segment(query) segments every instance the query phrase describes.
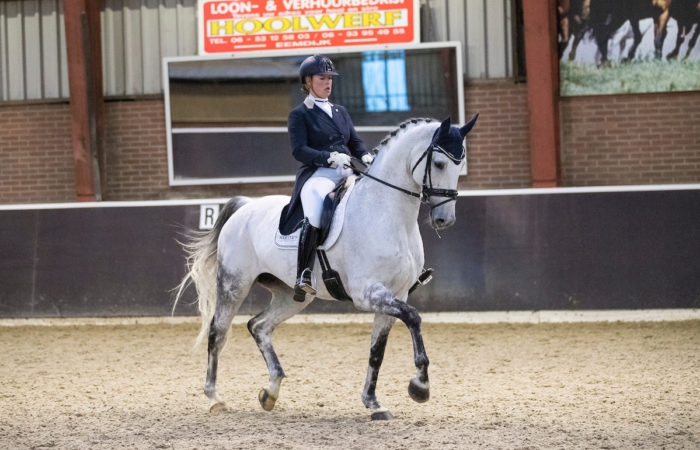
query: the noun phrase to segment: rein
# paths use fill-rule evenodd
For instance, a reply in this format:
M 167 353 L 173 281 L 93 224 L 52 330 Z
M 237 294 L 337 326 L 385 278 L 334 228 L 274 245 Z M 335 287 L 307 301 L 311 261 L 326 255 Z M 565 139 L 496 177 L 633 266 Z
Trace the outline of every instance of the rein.
M 426 169 L 423 178 L 423 186 L 421 192 L 414 192 L 392 184 L 370 174 L 364 165 L 356 158 L 352 157 L 352 169 L 357 173 L 367 177 L 410 196 L 420 199 L 422 203 L 429 204 L 429 198 L 433 196 L 442 197 L 447 197 L 447 199 L 435 205 L 431 205 L 431 210 L 440 206 L 450 201 L 455 201 L 458 196 L 458 191 L 453 189 L 437 189 L 432 187 L 431 166 L 433 151 L 439 151 L 448 156 L 453 162 L 458 163 L 463 158 L 455 159 L 439 146 L 434 144 L 431 144 L 423 153 L 414 165 L 411 171 L 412 174 L 424 158 L 426 158 Z
M 365 176 L 389 187 L 416 198 L 422 199 L 421 193 L 417 193 L 400 187 L 392 184 L 386 181 L 372 175 L 368 171 L 363 163 L 358 159 L 352 156 L 351 162 L 353 171 L 357 174 Z

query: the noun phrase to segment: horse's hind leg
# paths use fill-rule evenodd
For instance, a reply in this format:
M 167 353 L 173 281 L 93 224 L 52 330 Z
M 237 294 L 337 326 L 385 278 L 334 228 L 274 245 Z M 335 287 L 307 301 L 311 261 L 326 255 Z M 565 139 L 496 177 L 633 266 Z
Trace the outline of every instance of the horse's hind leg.
M 217 301 L 215 311 L 209 328 L 208 345 L 208 365 L 204 393 L 211 400 L 210 412 L 217 412 L 226 408 L 225 403 L 221 400 L 216 391 L 218 360 L 219 354 L 224 347 L 227 339 L 227 335 L 234 317 L 250 288 L 251 283 L 243 280 L 238 276 L 228 273 L 220 268 L 217 277 Z
M 249 331 L 253 337 L 266 363 L 269 374 L 269 387 L 261 389 L 258 399 L 263 409 L 271 412 L 279 396 L 282 379 L 286 376 L 272 344 L 271 336 L 276 327 L 305 308 L 310 302 L 298 302 L 292 300 L 293 290 L 276 278 L 269 277 L 258 281 L 271 292 L 272 296 L 271 302 L 261 313 L 250 319 L 247 325 Z
M 393 419 L 393 415 L 385 408 L 381 406 L 376 397 L 376 387 L 379 371 L 383 360 L 389 334 L 397 318 L 377 314 L 374 321 L 367 374 L 364 389 L 362 395 L 362 401 L 367 408 L 371 410 L 371 420 L 388 420 Z

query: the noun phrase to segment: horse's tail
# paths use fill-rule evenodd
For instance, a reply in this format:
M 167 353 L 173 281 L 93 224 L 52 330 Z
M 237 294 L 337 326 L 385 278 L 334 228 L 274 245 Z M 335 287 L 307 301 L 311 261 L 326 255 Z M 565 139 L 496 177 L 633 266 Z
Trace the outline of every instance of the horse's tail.
M 218 241 L 222 228 L 227 221 L 238 209 L 249 201 L 249 197 L 235 196 L 228 201 L 220 212 L 212 229 L 208 231 L 193 232 L 187 242 L 181 243 L 186 254 L 186 266 L 188 271 L 178 286 L 173 307 L 173 311 L 185 290 L 190 284 L 194 283 L 196 289 L 198 306 L 202 322 L 200 331 L 195 342 L 195 347 L 199 345 L 208 335 L 210 324 L 214 314 L 216 303 L 216 281 L 218 265 L 217 257 Z

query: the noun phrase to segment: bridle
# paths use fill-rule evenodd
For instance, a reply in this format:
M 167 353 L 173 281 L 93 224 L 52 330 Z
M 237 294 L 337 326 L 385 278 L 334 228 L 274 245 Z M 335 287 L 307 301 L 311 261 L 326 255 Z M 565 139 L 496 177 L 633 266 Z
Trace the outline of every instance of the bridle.
M 435 205 L 430 205 L 431 211 L 436 208 L 450 201 L 456 201 L 458 195 L 458 191 L 454 189 L 441 189 L 433 187 L 431 170 L 433 153 L 437 151 L 448 157 L 453 163 L 458 164 L 465 158 L 466 154 L 463 146 L 461 156 L 458 158 L 446 151 L 439 145 L 431 143 L 418 159 L 411 170 L 412 175 L 421 162 L 426 159 L 425 171 L 423 177 L 421 192 L 414 192 L 392 184 L 368 173 L 364 165 L 355 158 L 352 158 L 353 168 L 355 172 L 367 177 L 410 196 L 417 198 L 424 204 L 430 204 L 429 202 L 431 197 L 445 197 L 445 200 Z
M 466 154 L 464 147 L 462 147 L 462 155 L 458 158 L 455 157 L 440 146 L 436 144 L 431 143 L 414 165 L 411 171 L 412 174 L 424 158 L 426 159 L 426 168 L 423 176 L 423 180 L 421 202 L 428 204 L 430 197 L 445 197 L 447 199 L 435 205 L 431 205 L 431 210 L 440 206 L 450 201 L 456 201 L 458 195 L 458 191 L 454 189 L 440 189 L 432 187 L 432 159 L 434 152 L 438 151 L 448 157 L 454 164 L 458 164 L 465 158 Z

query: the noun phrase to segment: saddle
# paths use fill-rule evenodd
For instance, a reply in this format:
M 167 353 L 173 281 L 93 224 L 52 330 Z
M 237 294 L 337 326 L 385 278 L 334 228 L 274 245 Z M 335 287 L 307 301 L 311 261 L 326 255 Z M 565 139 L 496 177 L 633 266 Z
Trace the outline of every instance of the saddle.
M 338 182 L 332 191 L 328 193 L 323 202 L 323 206 L 320 223 L 320 233 L 318 241 L 318 245 L 324 243 L 329 234 L 333 220 L 334 214 L 342 199 L 354 182 L 355 177 L 349 177 L 339 182 Z
M 333 297 L 339 300 L 352 300 L 343 287 L 338 272 L 331 268 L 326 255 L 326 250 L 331 247 L 339 236 L 343 220 L 343 207 L 339 212 L 338 217 L 334 223 L 335 212 L 339 209 L 342 200 L 352 188 L 356 177 L 351 176 L 337 184 L 331 192 L 324 198 L 319 230 L 316 252 L 322 269 L 322 277 L 328 291 Z M 274 238 L 277 248 L 292 250 L 298 248 L 300 222 L 291 234 L 283 235 L 277 229 Z
M 351 189 L 354 184 L 354 177 L 350 177 L 344 181 L 339 182 L 329 194 L 324 198 L 318 235 L 317 244 L 325 249 L 330 248 L 335 242 L 339 235 L 343 220 L 343 208 L 340 202 Z M 300 220 L 289 234 L 281 234 L 279 227 L 276 231 L 274 237 L 274 243 L 278 248 L 292 250 L 298 248 L 299 233 L 302 223 Z M 339 217 L 334 221 L 335 210 L 339 210 Z

